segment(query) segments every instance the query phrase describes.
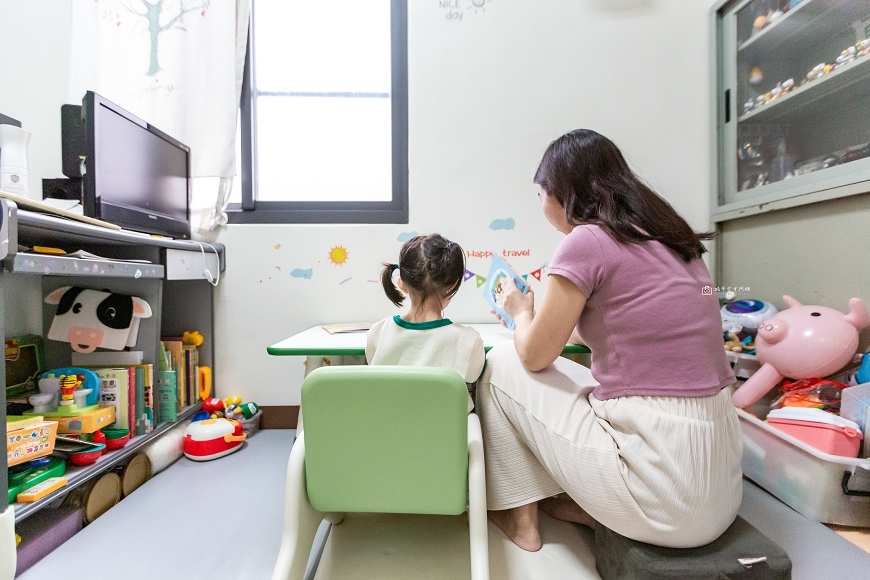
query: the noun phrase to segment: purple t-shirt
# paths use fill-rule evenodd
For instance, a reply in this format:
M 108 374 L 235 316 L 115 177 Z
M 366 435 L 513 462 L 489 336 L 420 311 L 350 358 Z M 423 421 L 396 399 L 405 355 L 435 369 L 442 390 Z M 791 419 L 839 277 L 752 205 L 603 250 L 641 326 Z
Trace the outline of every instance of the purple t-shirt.
M 716 294 L 703 288 L 712 288 L 711 278 L 702 258 L 687 263 L 677 254 L 661 243 L 654 241 L 637 244 L 620 244 L 598 225 L 583 225 L 576 228 L 558 245 L 548 274 L 562 276 L 574 283 L 588 299 L 576 328 L 580 337 L 592 352 L 592 375 L 601 384 L 592 392 L 599 401 L 629 395 L 694 397 L 712 396 L 736 381 L 723 347 L 719 306 Z

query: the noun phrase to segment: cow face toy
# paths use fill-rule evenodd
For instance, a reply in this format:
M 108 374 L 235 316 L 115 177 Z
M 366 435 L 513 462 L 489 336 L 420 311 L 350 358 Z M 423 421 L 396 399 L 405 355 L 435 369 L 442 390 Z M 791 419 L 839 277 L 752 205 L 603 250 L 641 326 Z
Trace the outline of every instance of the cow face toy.
M 48 295 L 45 299 L 45 303 L 58 305 L 47 339 L 70 343 L 73 350 L 84 353 L 90 353 L 100 347 L 112 350 L 122 350 L 127 346 L 135 346 L 140 318 L 149 318 L 152 314 L 149 304 L 140 298 L 121 294 L 69 286 L 59 288 Z

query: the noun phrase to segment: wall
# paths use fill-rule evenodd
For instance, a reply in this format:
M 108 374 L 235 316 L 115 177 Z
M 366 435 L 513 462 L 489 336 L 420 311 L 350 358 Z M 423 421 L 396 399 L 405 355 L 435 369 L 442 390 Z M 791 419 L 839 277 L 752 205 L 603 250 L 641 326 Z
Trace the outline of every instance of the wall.
M 743 296 L 767 300 L 781 309 L 787 307 L 782 299 L 783 294 L 791 295 L 802 303 L 826 306 L 847 313 L 849 298 L 859 297 L 870 306 L 870 270 L 867 266 L 867 252 L 870 245 L 870 192 L 860 195 L 723 222 L 721 237 L 722 274 L 718 286 L 749 287 L 752 291 Z M 860 349 L 863 353 L 870 344 L 870 329 L 861 333 Z
M 314 324 L 341 321 L 371 321 L 397 313 L 376 282 L 381 262 L 396 261 L 402 233 L 439 231 L 470 251 L 528 250 L 528 256 L 510 259 L 521 273 L 533 272 L 548 260 L 560 238 L 540 214 L 531 179 L 543 149 L 555 137 L 577 127 L 590 127 L 610 137 L 622 148 L 632 166 L 698 229 L 709 228 L 709 3 L 674 0 L 492 0 L 476 11 L 469 0 L 409 0 L 410 150 L 410 224 L 368 226 L 237 225 L 225 228 L 212 238 L 227 245 L 228 267 L 217 290 L 216 384 L 219 394 L 237 394 L 264 405 L 298 405 L 303 368 L 301 359 L 268 357 L 265 347 Z M 59 176 L 59 106 L 66 97 L 66 78 L 57 71 L 68 70 L 69 16 L 33 3 L 0 2 L 0 54 L 33 54 L 25 60 L 28 80 L 16 94 L 0 89 L 0 111 L 21 118 L 28 130 L 44 132 L 51 137 L 30 148 L 31 173 L 43 177 Z M 488 310 L 473 281 L 465 283 L 446 313 L 456 321 L 490 321 Z M 339 245 L 349 250 L 346 264 L 331 265 L 328 251 Z M 467 268 L 485 274 L 489 260 L 470 257 Z M 494 220 L 514 220 L 514 229 L 492 229 Z M 55 35 L 42 33 L 46 20 L 62 31 Z M 0 58 L 0 80 L 12 64 Z M 295 270 L 311 270 L 310 278 L 293 277 Z M 539 295 L 544 283 L 532 282 Z M 19 18 L 11 25 L 7 13 Z

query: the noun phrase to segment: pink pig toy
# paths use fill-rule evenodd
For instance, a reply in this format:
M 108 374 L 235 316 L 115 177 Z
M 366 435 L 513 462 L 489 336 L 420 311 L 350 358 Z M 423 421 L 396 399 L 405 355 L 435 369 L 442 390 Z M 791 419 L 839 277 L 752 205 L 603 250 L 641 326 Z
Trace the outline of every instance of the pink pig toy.
M 754 404 L 785 377 L 796 379 L 824 377 L 837 371 L 849 362 L 856 352 L 859 340 L 858 332 L 870 325 L 870 317 L 860 297 L 849 299 L 850 311 L 846 316 L 836 310 L 822 306 L 802 305 L 791 296 L 783 296 L 784 301 L 790 307 L 766 321 L 759 327 L 755 343 L 758 360 L 762 365 L 732 396 L 732 401 L 736 407 L 745 407 Z

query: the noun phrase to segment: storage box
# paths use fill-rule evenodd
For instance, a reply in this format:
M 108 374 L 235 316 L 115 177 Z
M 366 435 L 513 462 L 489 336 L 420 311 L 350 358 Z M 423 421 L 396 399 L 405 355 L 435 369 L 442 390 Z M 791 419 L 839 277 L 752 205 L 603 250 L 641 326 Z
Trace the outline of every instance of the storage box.
M 852 457 L 857 457 L 863 437 L 857 424 L 840 416 L 815 408 L 786 407 L 769 412 L 767 416 L 767 422 L 774 427 L 789 434 L 819 450 L 834 455 Z
M 861 456 L 866 457 L 870 456 L 870 424 L 870 383 L 864 383 L 851 387 L 847 388 L 842 391 L 841 409 L 840 413 L 842 417 L 855 422 L 863 432 L 864 440 L 864 446 Z
M 41 559 L 50 553 L 82 529 L 82 509 L 72 510 L 61 508 L 59 509 L 43 509 L 16 525 L 16 532 L 22 537 L 22 542 L 17 549 L 17 561 L 16 576 L 21 574 Z
M 806 517 L 819 522 L 851 526 L 870 527 L 870 496 L 850 495 L 843 490 L 870 492 L 870 459 L 844 457 L 827 454 L 772 426 L 741 409 L 737 409 L 744 438 L 744 450 L 742 464 L 744 475 Z
M 54 448 L 58 425 L 56 421 L 44 421 L 35 425 L 6 432 L 6 438 L 7 466 L 12 466 L 51 454 Z
M 39 335 L 26 335 L 5 340 L 5 361 L 6 379 L 5 383 L 7 400 L 16 397 L 21 397 L 37 390 L 36 380 L 41 371 L 45 369 L 45 358 L 43 341 Z
M 58 424 L 58 432 L 66 434 L 92 433 L 99 429 L 106 427 L 115 421 L 115 406 L 108 406 L 106 407 L 101 407 L 96 410 L 76 416 L 70 417 L 56 417 Z

